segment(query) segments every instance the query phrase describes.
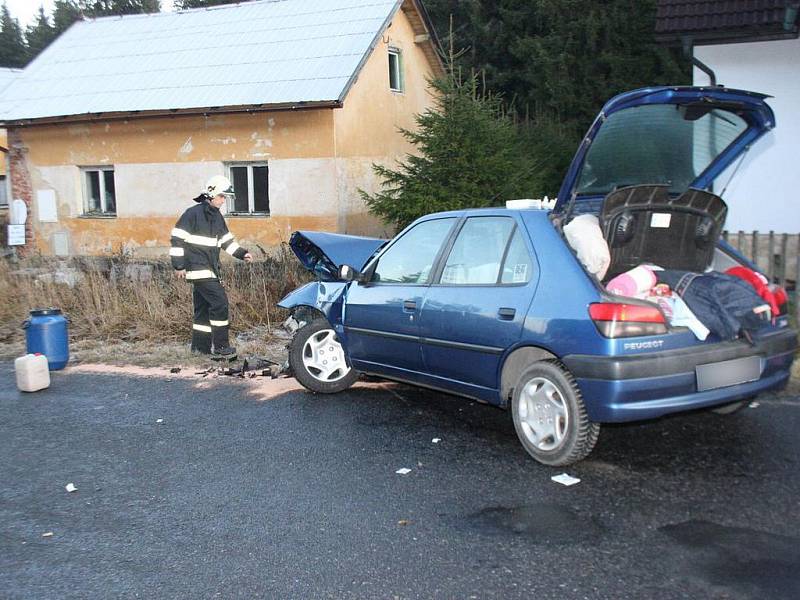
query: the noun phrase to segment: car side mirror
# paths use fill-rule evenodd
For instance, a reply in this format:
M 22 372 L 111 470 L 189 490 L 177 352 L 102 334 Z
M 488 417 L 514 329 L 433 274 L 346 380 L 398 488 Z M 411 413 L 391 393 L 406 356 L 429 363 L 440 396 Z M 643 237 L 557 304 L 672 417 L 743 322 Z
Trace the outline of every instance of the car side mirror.
M 350 282 L 359 279 L 360 275 L 357 270 L 350 266 L 345 264 L 338 267 L 338 277 L 341 281 Z

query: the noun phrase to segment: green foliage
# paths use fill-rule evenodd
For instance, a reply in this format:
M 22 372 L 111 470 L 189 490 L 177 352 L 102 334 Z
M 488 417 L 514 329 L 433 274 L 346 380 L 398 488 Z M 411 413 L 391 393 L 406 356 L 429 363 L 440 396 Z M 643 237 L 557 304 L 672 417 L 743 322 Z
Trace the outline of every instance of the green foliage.
M 654 38 L 656 0 L 536 0 L 426 0 L 425 4 L 438 31 L 449 31 L 451 16 L 455 40 L 469 40 L 470 45 L 458 58 L 462 68 L 485 72 L 488 89 L 500 93 L 521 113 L 535 113 L 534 128 L 528 130 L 533 160 L 548 166 L 541 176 L 547 187 L 535 195 L 554 194 L 579 141 L 604 103 L 618 93 L 638 87 L 667 84 L 685 84 L 691 81 L 689 61 L 675 51 L 658 45 Z M 552 173 L 557 164 L 564 166 L 558 177 Z M 444 44 L 451 43 L 451 36 L 444 36 Z
M 27 61 L 27 48 L 24 41 L 21 28 L 17 19 L 12 17 L 5 2 L 4 1 L 0 11 L 0 66 L 5 67 L 19 68 L 24 66 Z
M 49 20 L 44 11 L 44 7 L 40 6 L 35 22 L 27 27 L 25 33 L 25 40 L 27 45 L 28 53 L 31 57 L 35 57 L 54 40 L 57 35 L 55 28 L 51 25 Z
M 436 99 L 433 108 L 416 117 L 417 130 L 401 130 L 403 136 L 416 147 L 418 154 L 408 156 L 393 169 L 383 165 L 373 165 L 374 171 L 383 181 L 382 190 L 373 195 L 360 191 L 369 209 L 387 222 L 401 228 L 420 216 L 437 211 L 497 205 L 510 198 L 529 197 L 532 190 L 542 187 L 539 178 L 540 165 L 534 164 L 525 149 L 526 139 L 510 114 L 505 111 L 499 97 L 481 92 L 476 75 L 463 79 L 452 70 L 447 76 L 429 82 Z

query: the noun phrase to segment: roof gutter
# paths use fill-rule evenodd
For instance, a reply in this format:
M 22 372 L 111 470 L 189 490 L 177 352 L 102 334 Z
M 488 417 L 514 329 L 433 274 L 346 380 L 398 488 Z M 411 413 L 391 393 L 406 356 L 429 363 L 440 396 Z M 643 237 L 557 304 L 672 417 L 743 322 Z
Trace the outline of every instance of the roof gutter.
M 154 110 L 143 110 L 93 113 L 10 120 L 0 120 L 0 126 L 5 128 L 72 123 L 102 122 L 149 118 L 165 118 L 201 115 L 205 117 L 216 115 L 268 112 L 307 110 L 329 108 L 342 108 L 342 102 L 338 100 L 297 102 L 217 107 L 203 107 L 182 109 Z

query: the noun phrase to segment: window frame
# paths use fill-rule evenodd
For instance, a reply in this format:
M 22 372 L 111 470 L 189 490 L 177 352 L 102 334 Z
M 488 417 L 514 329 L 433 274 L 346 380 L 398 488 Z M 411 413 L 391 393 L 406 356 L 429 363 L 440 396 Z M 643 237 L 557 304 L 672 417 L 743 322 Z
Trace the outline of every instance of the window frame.
M 492 288 L 523 287 L 528 285 L 533 281 L 537 266 L 534 256 L 524 234 L 525 230 L 514 217 L 503 215 L 471 215 L 463 218 L 451 235 L 449 240 L 437 259 L 439 264 L 434 270 L 431 285 L 436 287 L 459 288 Z M 460 234 L 469 219 L 477 219 L 479 218 L 503 218 L 512 219 L 513 225 L 504 248 L 496 281 L 492 283 L 472 284 L 445 283 L 441 281 L 447 261 Z M 514 236 L 518 233 L 520 235 L 532 269 L 531 275 L 527 282 L 503 283 L 502 278 L 503 271 Z
M 268 161 L 237 161 L 225 163 L 226 176 L 232 183 L 234 179 L 232 171 L 233 168 L 247 168 L 248 198 L 248 212 L 238 211 L 234 209 L 235 205 L 232 200 L 226 201 L 226 213 L 232 216 L 270 216 L 271 212 L 270 207 L 269 182 L 270 181 Z M 267 180 L 266 184 L 267 194 L 267 211 L 255 211 L 255 204 L 254 177 L 254 168 L 263 167 L 267 169 Z
M 0 183 L 0 188 L 3 192 L 0 192 L 0 209 L 4 209 L 10 207 L 10 187 L 9 183 L 8 170 L 5 174 L 0 175 L 1 180 Z
M 405 88 L 405 82 L 403 72 L 403 68 L 402 49 L 395 47 L 388 47 L 389 88 L 391 92 L 404 94 Z M 398 87 L 392 87 L 393 73 L 395 76 Z M 392 57 L 395 57 L 394 65 L 395 65 L 394 74 L 393 71 Z
M 116 190 L 115 165 L 100 165 L 98 166 L 80 166 L 82 191 L 83 195 L 83 209 L 82 216 L 91 218 L 96 217 L 117 217 L 117 201 Z M 89 208 L 90 192 L 88 185 L 88 175 L 91 171 L 100 173 L 111 172 L 114 180 L 114 201 L 115 207 L 113 212 L 107 210 L 106 201 L 106 197 L 105 176 L 98 176 L 100 199 L 100 212 L 94 212 Z
M 362 284 L 368 286 L 431 286 L 436 279 L 444 253 L 451 247 L 455 232 L 460 231 L 461 226 L 459 217 L 449 216 L 425 220 L 414 225 L 395 238 L 381 250 L 379 254 L 375 256 L 365 268 L 363 273 L 369 279 Z M 444 237 L 433 259 L 430 272 L 425 282 L 400 282 L 374 281 L 373 278 L 383 257 L 405 236 L 418 226 L 440 220 L 453 220 L 449 230 Z

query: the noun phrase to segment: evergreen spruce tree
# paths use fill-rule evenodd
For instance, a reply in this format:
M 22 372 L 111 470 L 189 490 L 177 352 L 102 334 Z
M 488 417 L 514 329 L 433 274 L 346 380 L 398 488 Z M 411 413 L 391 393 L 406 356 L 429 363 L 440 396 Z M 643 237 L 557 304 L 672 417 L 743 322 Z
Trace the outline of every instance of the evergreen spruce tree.
M 27 49 L 23 37 L 21 28 L 17 19 L 13 18 L 10 14 L 6 2 L 3 2 L 0 12 L 0 67 L 22 68 L 27 62 Z
M 51 25 L 42 5 L 40 7 L 35 22 L 31 24 L 26 28 L 25 37 L 28 49 L 28 54 L 31 60 L 36 57 L 39 53 L 53 41 L 57 35 L 55 28 Z
M 537 167 L 523 151 L 523 139 L 511 115 L 505 111 L 499 98 L 482 92 L 476 75 L 462 79 L 456 70 L 451 69 L 445 77 L 429 82 L 436 99 L 434 107 L 416 117 L 418 127 L 415 131 L 401 130 L 404 137 L 417 148 L 419 155 L 408 155 L 395 169 L 382 165 L 373 165 L 373 169 L 383 182 L 382 190 L 373 195 L 360 191 L 370 211 L 400 229 L 421 215 L 436 211 L 499 205 L 509 198 L 530 197 L 531 191 L 540 187 L 537 177 Z
M 82 19 L 83 15 L 80 7 L 72 0 L 55 0 L 53 12 L 53 26 L 56 36 L 66 30 L 75 22 Z

